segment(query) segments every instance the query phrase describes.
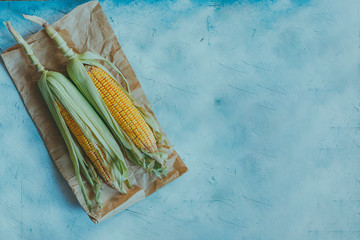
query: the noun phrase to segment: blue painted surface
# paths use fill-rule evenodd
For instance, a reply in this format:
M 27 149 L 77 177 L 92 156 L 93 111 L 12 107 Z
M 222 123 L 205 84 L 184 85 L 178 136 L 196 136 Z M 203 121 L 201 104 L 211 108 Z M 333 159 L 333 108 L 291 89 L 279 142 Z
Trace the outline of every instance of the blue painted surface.
M 3 65 L 0 66 L 0 183 L 0 239 L 230 239 L 360 239 L 360 141 L 359 2 L 355 0 L 298 0 L 221 2 L 217 1 L 185 1 L 100 2 L 166 133 L 190 169 L 185 175 L 131 208 L 98 225 L 94 225 L 80 207 L 66 183 L 52 162 Z M 52 23 L 84 1 L 50 2 L 0 2 L 0 20 L 11 20 L 15 28 L 25 37 L 37 31 L 38 27 L 21 18 L 20 13 L 41 15 Z M 16 43 L 2 25 L 0 47 L 2 51 Z

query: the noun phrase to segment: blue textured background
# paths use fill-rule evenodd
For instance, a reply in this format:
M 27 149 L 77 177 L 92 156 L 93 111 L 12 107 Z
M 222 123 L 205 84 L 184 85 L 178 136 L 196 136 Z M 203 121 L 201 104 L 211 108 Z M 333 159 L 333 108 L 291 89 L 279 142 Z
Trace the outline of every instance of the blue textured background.
M 240 1 L 173 1 L 119 2 L 107 0 L 101 4 L 165 131 L 190 170 L 182 177 L 129 209 L 98 225 L 93 224 L 78 204 L 70 189 L 52 162 L 45 147 L 3 65 L 0 68 L 0 239 L 256 239 L 360 239 L 360 130 L 360 66 L 359 37 L 360 9 L 358 0 Z M 21 13 L 40 15 L 52 23 L 84 1 L 53 1 L 49 2 L 0 2 L 1 21 L 11 20 L 15 28 L 25 37 L 41 29 L 22 18 Z M 13 46 L 16 42 L 1 25 L 0 50 Z

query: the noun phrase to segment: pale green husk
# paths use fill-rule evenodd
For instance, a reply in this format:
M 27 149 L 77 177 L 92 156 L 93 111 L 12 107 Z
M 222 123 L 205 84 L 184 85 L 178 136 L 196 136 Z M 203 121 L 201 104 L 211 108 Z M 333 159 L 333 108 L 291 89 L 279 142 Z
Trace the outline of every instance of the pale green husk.
M 35 16 L 25 16 L 24 17 L 44 27 L 46 32 L 56 43 L 62 52 L 68 59 L 67 71 L 70 77 L 81 92 L 107 124 L 118 141 L 122 146 L 123 151 L 128 159 L 140 166 L 150 173 L 152 173 L 161 178 L 162 175 L 166 176 L 166 164 L 168 149 L 172 147 L 167 143 L 166 139 L 160 129 L 157 122 L 149 111 L 135 102 L 131 95 L 128 82 L 119 69 L 113 64 L 106 59 L 92 52 L 86 52 L 79 54 L 74 53 L 72 49 L 68 47 L 66 43 L 58 33 L 44 20 Z M 126 90 L 118 81 L 117 83 L 132 101 L 154 133 L 159 152 L 151 153 L 137 147 L 114 119 L 102 99 L 96 87 L 87 72 L 86 67 L 91 66 L 97 66 L 106 72 L 114 79 L 114 77 L 106 67 L 98 61 L 103 61 L 111 68 L 121 75 Z
M 39 88 L 50 111 L 59 129 L 68 149 L 71 161 L 72 161 L 78 182 L 86 203 L 90 211 L 93 204 L 86 191 L 81 174 L 87 181 L 95 194 L 95 200 L 98 206 L 101 207 L 101 196 L 102 182 L 92 165 L 87 158 L 84 158 L 84 154 L 82 150 L 68 128 L 57 106 L 57 103 L 63 106 L 77 124 L 85 136 L 92 144 L 96 149 L 96 154 L 100 157 L 103 164 L 108 165 L 111 170 L 111 174 L 114 180 L 112 186 L 121 192 L 125 194 L 124 182 L 128 182 L 128 172 L 123 155 L 111 133 L 101 119 L 78 90 L 66 77 L 59 73 L 45 70 L 33 53 L 29 45 L 24 40 L 12 27 L 8 21 L 6 25 L 17 41 L 23 46 L 25 51 L 37 69 L 42 74 L 38 84 Z M 104 158 L 100 149 L 106 153 Z
M 85 136 L 95 148 L 98 157 L 100 157 L 103 164 L 108 165 L 111 170 L 111 174 L 114 178 L 113 187 L 119 190 L 120 192 L 125 193 L 124 182 L 128 177 L 128 173 L 123 156 L 115 140 L 101 119 L 86 100 L 71 82 L 61 74 L 56 72 L 45 71 L 42 76 L 38 84 L 41 92 L 65 140 L 70 142 L 72 146 L 76 141 L 71 134 L 64 121 L 56 104 L 56 102 L 62 105 L 75 121 Z M 105 152 L 105 157 L 102 156 L 101 149 Z M 80 150 L 79 146 L 76 147 Z

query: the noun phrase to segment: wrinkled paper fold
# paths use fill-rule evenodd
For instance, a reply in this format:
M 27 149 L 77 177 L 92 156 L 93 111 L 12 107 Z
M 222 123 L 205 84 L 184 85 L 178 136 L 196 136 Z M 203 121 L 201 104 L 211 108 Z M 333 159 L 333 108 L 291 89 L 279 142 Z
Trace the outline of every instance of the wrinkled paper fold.
M 150 176 L 141 168 L 127 161 L 131 176 L 135 178 L 137 183 L 127 194 L 123 195 L 103 184 L 103 190 L 102 194 L 103 208 L 96 213 L 89 212 L 80 190 L 66 146 L 38 88 L 37 83 L 41 75 L 36 70 L 18 43 L 13 47 L 7 50 L 1 55 L 8 71 L 29 113 L 41 136 L 53 160 L 61 173 L 67 181 L 79 202 L 94 223 L 98 223 L 110 217 L 136 203 L 186 172 L 187 168 L 182 160 L 174 150 L 170 150 L 167 177 L 161 180 Z M 106 58 L 117 66 L 128 79 L 133 96 L 137 102 L 149 108 L 149 103 L 132 68 L 127 60 L 107 19 L 98 2 L 94 1 L 79 6 L 52 25 L 73 49 L 79 53 L 90 51 L 94 52 Z M 27 40 L 34 52 L 46 69 L 60 72 L 66 75 L 66 59 L 43 30 L 30 36 Z M 120 80 L 116 71 L 111 72 Z M 90 188 L 86 185 L 89 192 Z

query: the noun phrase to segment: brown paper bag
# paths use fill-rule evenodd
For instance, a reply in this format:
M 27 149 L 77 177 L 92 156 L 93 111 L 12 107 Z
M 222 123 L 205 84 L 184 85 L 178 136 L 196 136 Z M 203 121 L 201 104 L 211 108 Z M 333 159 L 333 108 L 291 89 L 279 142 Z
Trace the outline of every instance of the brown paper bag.
M 169 153 L 168 170 L 168 176 L 161 180 L 154 177 L 150 177 L 143 169 L 128 162 L 129 171 L 136 180 L 137 184 L 127 194 L 123 195 L 103 184 L 103 190 L 102 194 L 103 208 L 94 213 L 88 210 L 77 182 L 75 174 L 66 146 L 56 125 L 41 95 L 37 85 L 40 75 L 32 64 L 19 44 L 7 50 L 1 55 L 8 71 L 29 113 L 41 136 L 53 160 L 73 191 L 80 204 L 89 216 L 93 222 L 97 223 L 110 217 L 134 204 L 180 176 L 187 171 L 187 168 L 177 153 L 173 150 Z M 79 6 L 52 25 L 74 50 L 79 53 L 90 51 L 94 52 L 108 59 L 118 67 L 129 81 L 133 96 L 137 102 L 148 107 L 149 103 L 146 97 L 109 24 L 98 2 L 92 1 Z M 30 36 L 27 40 L 34 52 L 46 69 L 60 72 L 66 75 L 66 60 L 54 42 L 53 43 L 43 30 Z M 116 72 L 112 71 L 115 77 L 119 77 Z M 90 188 L 86 186 L 89 192 Z

